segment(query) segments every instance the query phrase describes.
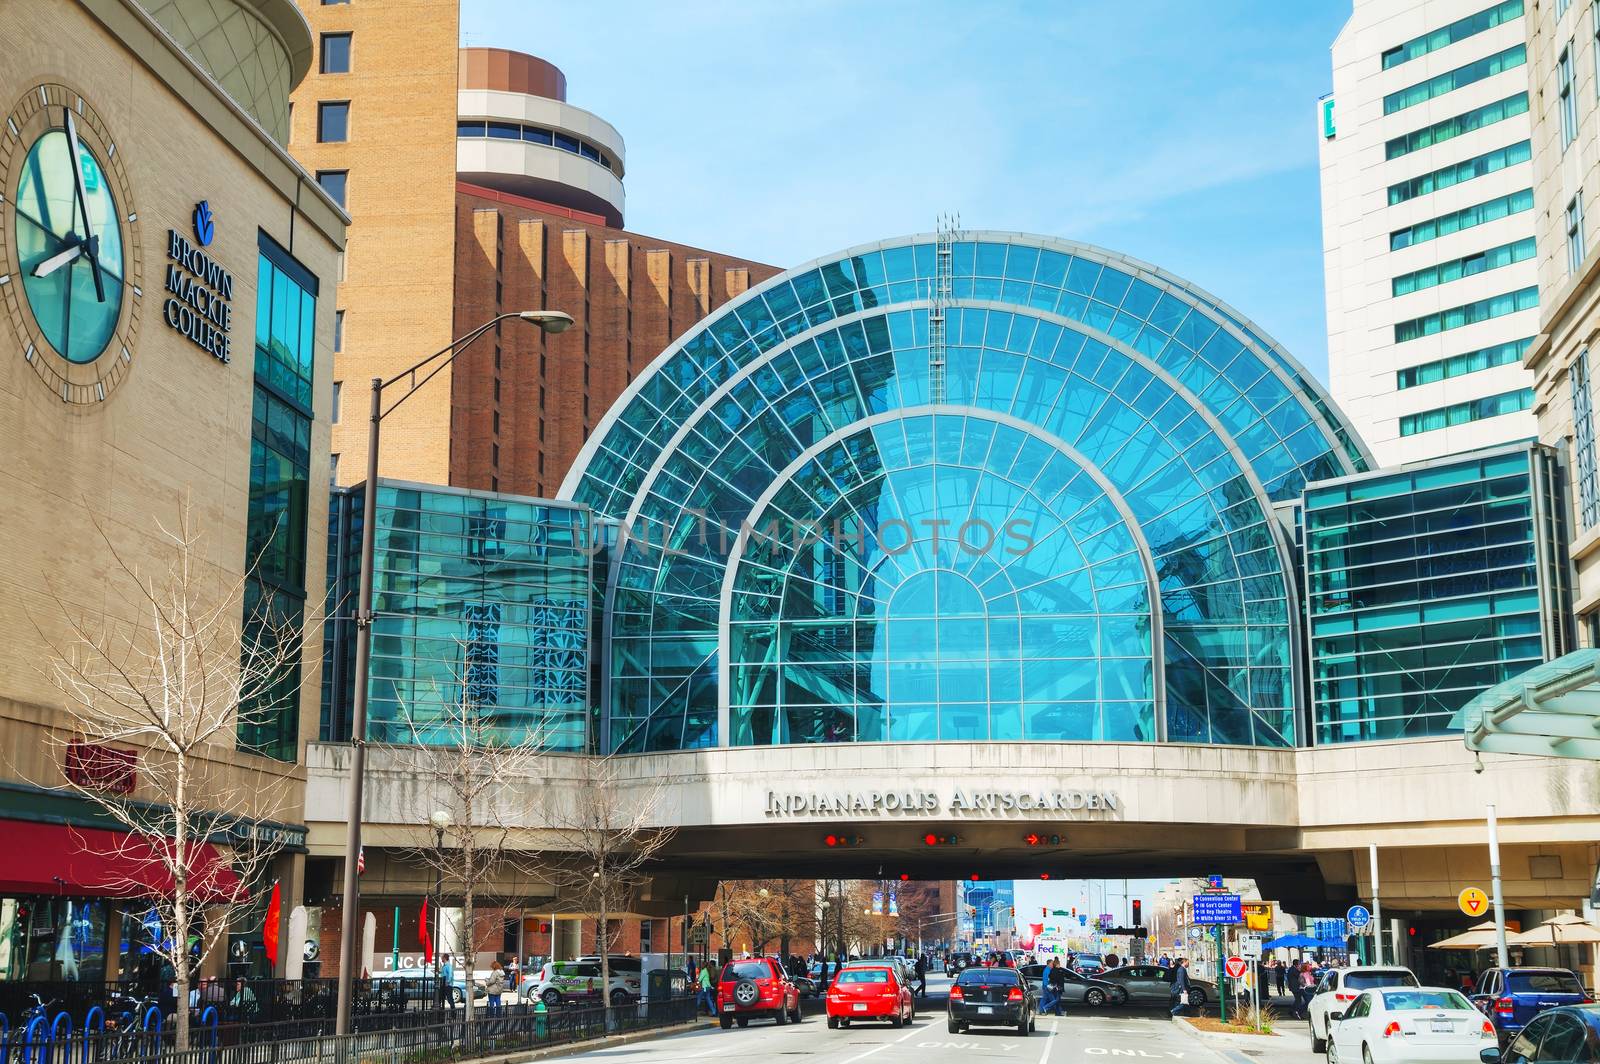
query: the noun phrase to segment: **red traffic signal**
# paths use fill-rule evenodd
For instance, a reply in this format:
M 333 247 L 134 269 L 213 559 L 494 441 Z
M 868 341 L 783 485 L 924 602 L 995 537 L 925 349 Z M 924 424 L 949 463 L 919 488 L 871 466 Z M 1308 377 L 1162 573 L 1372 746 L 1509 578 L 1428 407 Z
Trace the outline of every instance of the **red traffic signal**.
M 909 880 L 909 874 L 905 873 L 900 873 L 899 879 L 903 882 Z
M 824 836 L 823 841 L 824 845 L 830 848 L 842 848 L 857 847 L 863 844 L 864 838 L 859 835 L 850 835 L 839 833 L 831 833 Z
M 1031 832 L 1023 837 L 1024 844 L 1031 847 L 1044 845 L 1057 846 L 1061 844 L 1061 838 L 1060 834 L 1047 835 Z
M 922 840 L 926 846 L 953 845 L 959 845 L 959 835 L 955 834 L 951 834 L 947 835 L 930 832 L 924 835 Z
M 974 873 L 969 877 L 971 882 L 977 882 L 981 880 L 978 874 Z

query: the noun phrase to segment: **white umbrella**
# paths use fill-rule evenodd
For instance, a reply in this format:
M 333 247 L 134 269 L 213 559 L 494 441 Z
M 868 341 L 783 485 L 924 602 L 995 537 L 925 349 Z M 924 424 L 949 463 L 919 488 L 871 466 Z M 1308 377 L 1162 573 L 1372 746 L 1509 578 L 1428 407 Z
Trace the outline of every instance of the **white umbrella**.
M 1431 944 L 1426 948 L 1450 950 L 1476 950 L 1489 948 L 1497 944 L 1496 925 L 1492 920 L 1474 926 L 1465 932 L 1439 942 Z
M 1511 944 L 1536 947 L 1575 944 L 1589 944 L 1600 943 L 1600 928 L 1573 914 L 1561 914 L 1523 933 L 1507 937 Z
M 373 912 L 368 912 L 364 915 L 362 940 L 363 976 L 369 975 L 373 963 L 373 956 L 375 948 L 376 920 Z
M 298 905 L 291 910 L 288 929 L 288 940 L 291 946 L 285 959 L 285 979 L 295 981 L 302 979 L 305 956 L 303 946 L 294 945 L 304 943 L 307 924 L 307 914 L 304 906 Z

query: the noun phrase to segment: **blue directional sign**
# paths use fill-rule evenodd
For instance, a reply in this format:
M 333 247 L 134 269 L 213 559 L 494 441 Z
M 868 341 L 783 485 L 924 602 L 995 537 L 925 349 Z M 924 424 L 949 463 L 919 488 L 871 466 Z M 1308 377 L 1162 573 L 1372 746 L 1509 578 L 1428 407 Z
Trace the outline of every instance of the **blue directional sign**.
M 1235 924 L 1243 922 L 1241 898 L 1238 894 L 1218 892 L 1207 892 L 1193 896 L 1193 922 L 1197 924 Z
M 1367 908 L 1361 905 L 1354 905 L 1347 910 L 1346 920 L 1353 928 L 1364 928 L 1371 920 L 1371 913 Z

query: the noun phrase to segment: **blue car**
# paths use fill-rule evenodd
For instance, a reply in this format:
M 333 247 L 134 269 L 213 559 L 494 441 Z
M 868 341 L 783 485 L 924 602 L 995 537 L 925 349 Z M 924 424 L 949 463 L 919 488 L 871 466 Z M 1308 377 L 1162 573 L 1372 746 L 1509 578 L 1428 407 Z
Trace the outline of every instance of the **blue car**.
M 1563 1064 L 1600 1064 L 1600 1006 L 1588 1005 L 1556 1007 L 1543 1012 L 1530 1021 L 1497 1059 L 1506 1064 L 1532 1064 L 1544 1061 L 1559 1061 Z M 1486 1050 L 1484 1058 L 1486 1063 L 1495 1050 Z
M 1543 1012 L 1557 1007 L 1590 1003 L 1590 999 L 1577 975 L 1568 969 L 1540 967 L 1489 968 L 1481 974 L 1472 1000 L 1497 1029 L 1503 1047 Z

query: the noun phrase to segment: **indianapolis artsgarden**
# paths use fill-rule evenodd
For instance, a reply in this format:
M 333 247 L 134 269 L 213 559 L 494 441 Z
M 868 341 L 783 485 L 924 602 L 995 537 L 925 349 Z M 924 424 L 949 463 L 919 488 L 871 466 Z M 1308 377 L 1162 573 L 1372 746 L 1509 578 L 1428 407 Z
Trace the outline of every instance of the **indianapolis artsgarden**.
M 399 710 L 470 700 L 510 735 L 541 732 L 565 748 L 630 752 L 788 743 L 1095 740 L 1288 746 L 1438 734 L 1483 689 L 1569 648 L 1556 457 L 1533 442 L 1381 471 L 1311 374 L 1244 316 L 1182 279 L 1105 250 L 1049 238 L 987 232 L 867 244 L 781 274 L 722 307 L 661 354 L 604 416 L 554 501 L 395 482 L 380 482 L 371 714 L 378 733 Z M 335 495 L 330 575 L 339 607 L 328 639 L 323 738 L 346 738 L 351 682 L 349 606 L 362 486 Z

